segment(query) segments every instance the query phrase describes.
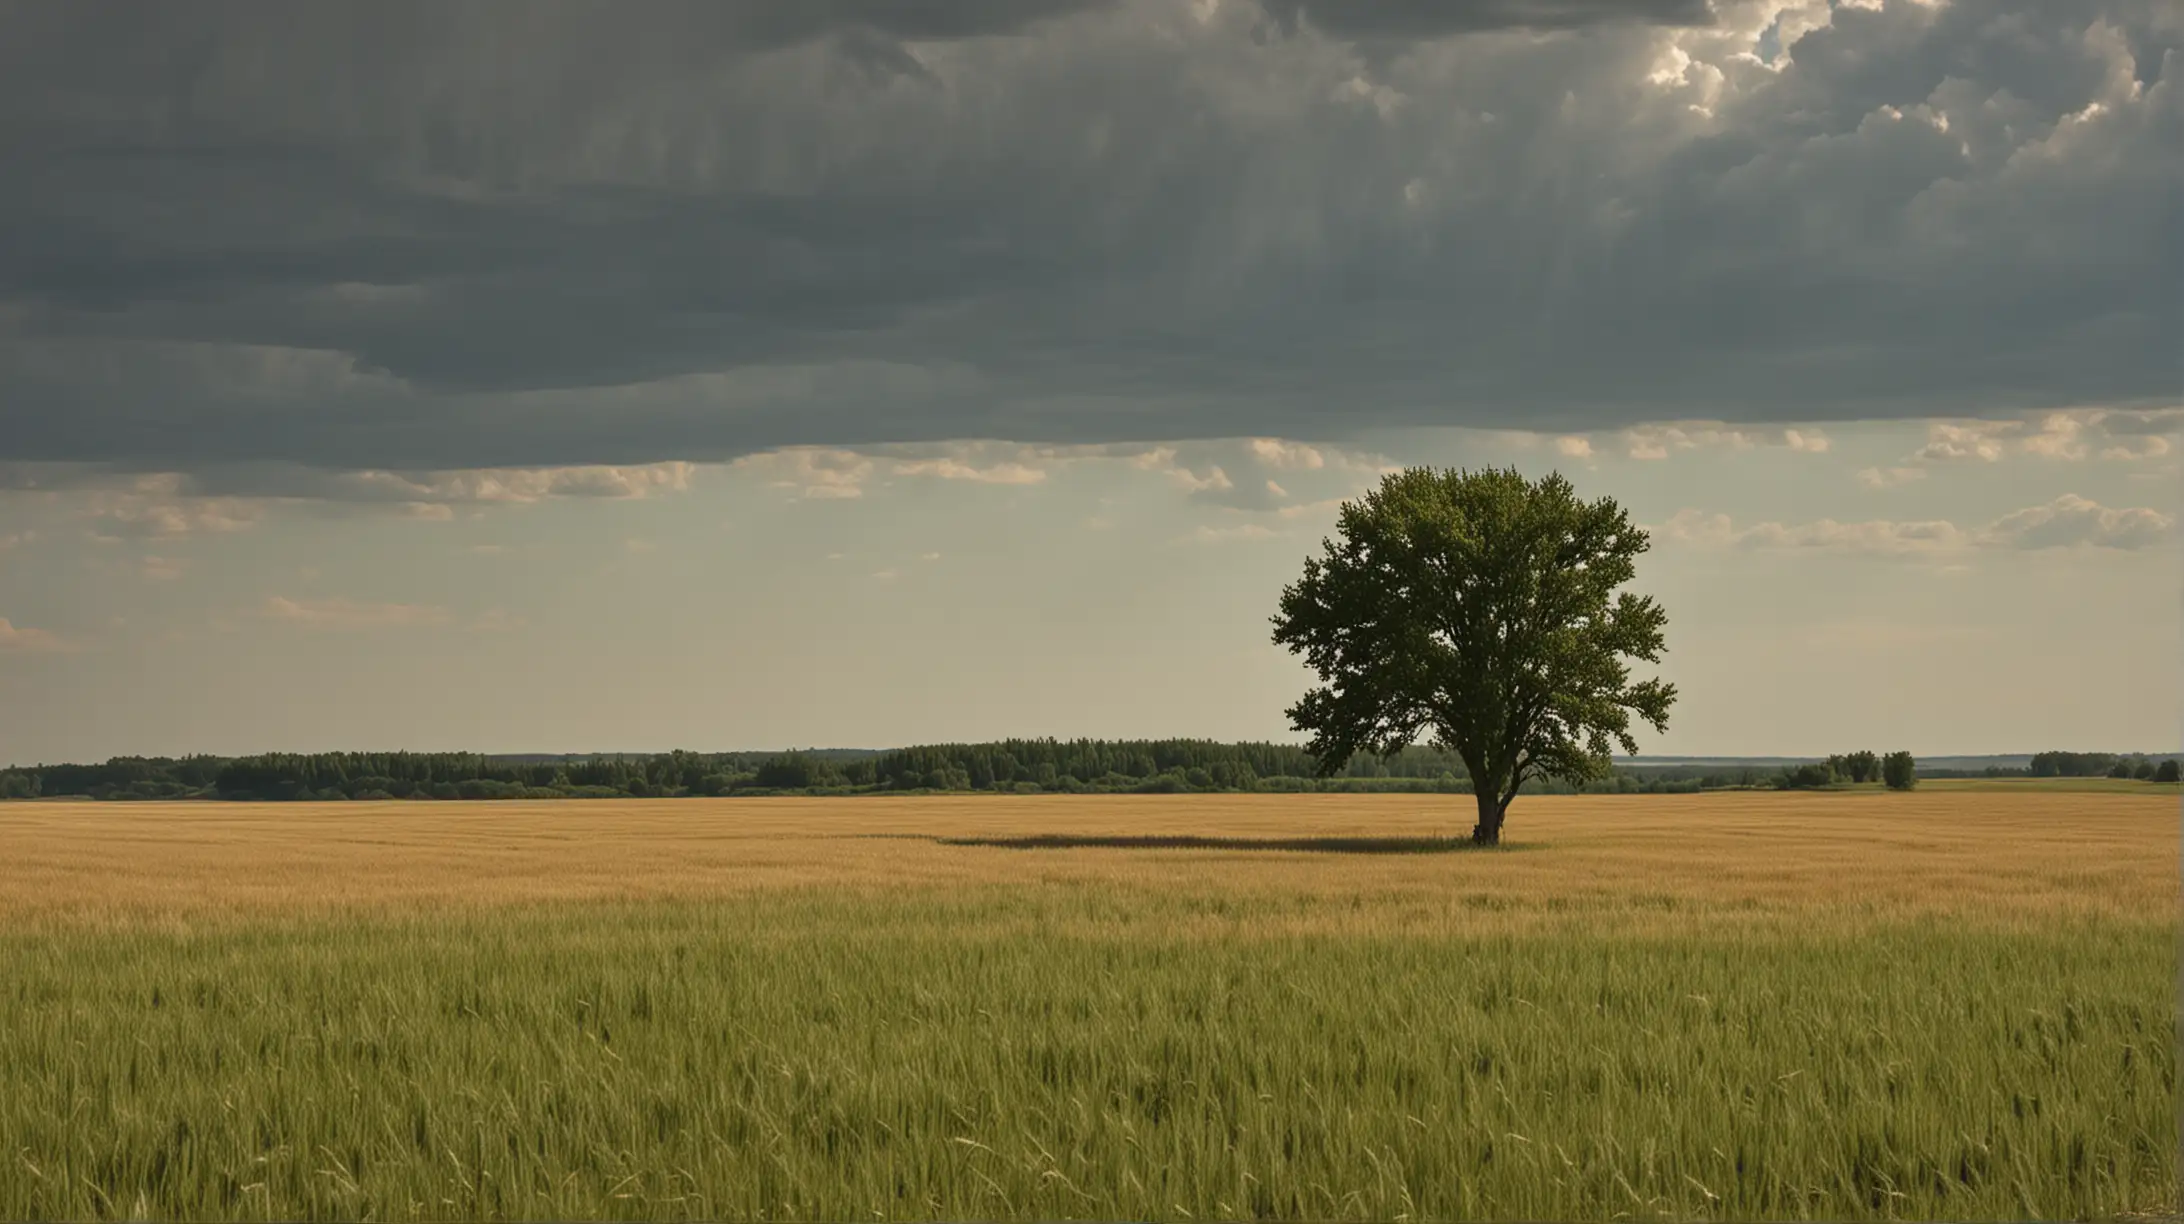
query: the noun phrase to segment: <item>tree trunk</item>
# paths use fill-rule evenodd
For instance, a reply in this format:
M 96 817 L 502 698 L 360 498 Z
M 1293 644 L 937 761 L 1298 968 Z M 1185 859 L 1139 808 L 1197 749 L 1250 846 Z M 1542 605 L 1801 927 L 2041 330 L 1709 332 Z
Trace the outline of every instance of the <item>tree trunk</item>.
M 1473 843 L 1480 845 L 1498 845 L 1506 808 L 1491 791 L 1477 793 L 1478 821 L 1472 835 Z

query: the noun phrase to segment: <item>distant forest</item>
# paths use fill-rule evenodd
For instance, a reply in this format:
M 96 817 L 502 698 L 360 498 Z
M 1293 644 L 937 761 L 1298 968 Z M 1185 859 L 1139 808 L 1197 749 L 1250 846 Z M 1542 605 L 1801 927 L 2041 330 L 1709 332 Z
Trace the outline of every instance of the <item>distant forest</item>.
M 896 749 L 710 754 L 683 751 L 646 755 L 497 756 L 467 753 L 284 753 L 237 757 L 117 757 L 100 764 L 37 765 L 0 770 L 0 798 L 302 800 L 635 798 L 732 795 L 939 792 L 1063 793 L 1370 792 L 1470 793 L 1467 773 L 1457 756 L 1426 747 L 1411 747 L 1387 759 L 1360 755 L 1332 777 L 1317 777 L 1313 758 L 1297 745 L 1183 740 L 1122 741 L 1029 739 L 973 744 L 937 744 Z M 1560 782 L 1528 783 L 1527 793 L 1683 793 L 1726 788 L 1819 788 L 1880 780 L 1873 753 L 1854 753 L 1795 765 L 1619 764 L 1609 777 L 1575 787 Z M 2052 752 L 2035 755 L 2029 768 L 1930 772 L 1927 776 L 2103 776 L 2175 779 L 2177 766 L 2163 759 L 2123 754 Z
M 337 753 L 175 758 L 119 757 L 97 765 L 43 765 L 0 770 L 0 798 L 81 796 L 99 799 L 217 798 L 254 800 L 588 798 L 947 791 L 1038 793 L 1117 793 L 1385 791 L 1469 793 L 1467 772 L 1456 756 L 1423 746 L 1387 758 L 1359 756 L 1331 778 L 1317 777 L 1313 758 L 1297 745 L 1179 740 L 1120 741 L 1031 739 L 974 744 L 936 744 L 882 751 L 836 750 L 778 753 L 670 753 L 646 755 L 498 756 L 464 753 Z M 1691 791 L 1706 787 L 1769 784 L 1777 771 L 1759 767 L 1661 766 L 1625 769 L 1581 788 L 1552 784 L 1527 788 L 1537 793 Z

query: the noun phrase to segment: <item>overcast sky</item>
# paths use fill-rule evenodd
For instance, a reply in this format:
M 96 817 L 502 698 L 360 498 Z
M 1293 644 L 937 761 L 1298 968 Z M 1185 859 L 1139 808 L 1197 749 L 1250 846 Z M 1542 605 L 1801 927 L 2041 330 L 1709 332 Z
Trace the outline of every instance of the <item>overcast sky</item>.
M 1516 464 L 1622 500 L 1655 534 L 1640 580 L 1670 607 L 1668 674 L 1685 694 L 1657 751 L 1696 753 L 2180 748 L 2179 436 L 2184 417 L 2184 9 L 2167 0 L 1843 4 L 1708 0 L 997 0 L 408 4 L 0 5 L 0 681 L 0 761 L 343 746 L 555 751 L 851 745 L 1044 734 L 1291 737 L 1281 713 L 1307 679 L 1266 637 L 1275 598 L 1349 498 L 1400 464 Z

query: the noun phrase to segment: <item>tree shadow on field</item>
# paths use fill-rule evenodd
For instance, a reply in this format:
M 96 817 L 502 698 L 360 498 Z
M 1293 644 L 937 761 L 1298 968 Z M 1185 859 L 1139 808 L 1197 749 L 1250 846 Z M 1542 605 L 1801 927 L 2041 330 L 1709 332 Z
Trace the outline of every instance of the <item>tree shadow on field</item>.
M 985 847 L 1026 850 L 1087 848 L 1157 850 L 1196 849 L 1388 855 L 1513 851 L 1532 848 L 1529 844 L 1505 842 L 1497 846 L 1482 846 L 1465 837 L 1330 836 L 1279 838 L 1184 835 L 1039 834 L 1023 836 L 967 837 L 934 837 L 942 845 Z

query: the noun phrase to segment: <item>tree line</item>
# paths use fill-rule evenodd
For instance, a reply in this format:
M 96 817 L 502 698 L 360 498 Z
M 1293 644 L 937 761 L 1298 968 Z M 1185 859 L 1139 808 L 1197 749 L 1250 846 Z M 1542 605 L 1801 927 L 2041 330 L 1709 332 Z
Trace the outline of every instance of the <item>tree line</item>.
M 935 792 L 1048 793 L 1351 792 L 1472 793 L 1470 776 L 1456 755 L 1430 746 L 1408 746 L 1387 757 L 1356 753 L 1330 776 L 1320 776 L 1316 758 L 1297 744 L 1194 740 L 1016 739 L 996 742 L 933 744 L 886 750 L 499 756 L 471 753 L 275 753 L 246 756 L 116 757 L 102 763 L 37 765 L 0 770 L 0 798 L 297 800 L 635 798 L 737 795 Z M 1919 776 L 1911 753 L 1858 751 L 1788 766 L 1619 764 L 1608 776 L 1575 784 L 1550 779 L 1533 784 L 1535 794 L 1687 793 L 1725 789 L 1819 789 L 1877 783 L 1908 790 Z M 2116 776 L 2175 782 L 2176 761 L 2100 753 L 2042 753 L 2040 776 Z
M 1456 755 L 1427 746 L 1411 746 L 1384 757 L 1359 753 L 1325 777 L 1316 758 L 1296 744 L 1193 740 L 1020 739 L 994 742 L 921 745 L 885 751 L 836 750 L 778 753 L 670 753 L 557 757 L 415 752 L 272 753 L 247 756 L 117 757 L 100 764 L 41 765 L 0 770 L 0 798 L 307 800 L 637 798 L 746 794 L 953 791 L 1035 793 L 1352 792 L 1470 793 L 1470 776 Z M 1540 793 L 1687 793 L 1703 789 L 1776 786 L 1775 772 L 1753 768 L 1633 766 L 1581 784 L 1543 783 Z
M 2140 754 L 2120 754 L 2100 752 L 2049 751 L 2033 755 L 2025 773 L 2032 777 L 2104 777 L 2176 783 L 2180 778 L 2179 762 L 2174 758 L 2155 758 Z

